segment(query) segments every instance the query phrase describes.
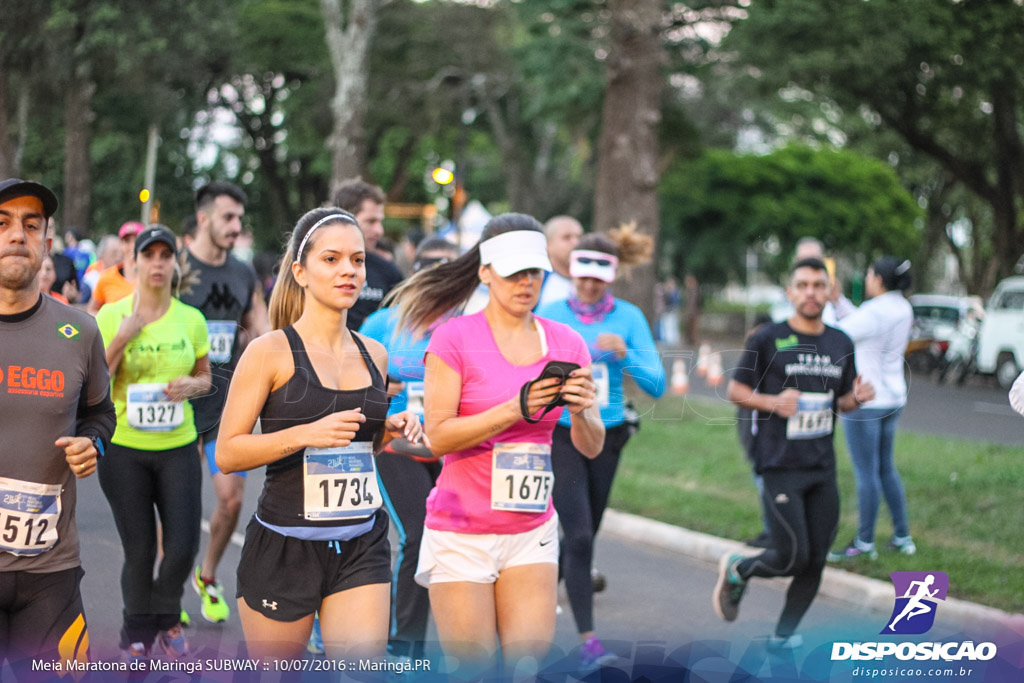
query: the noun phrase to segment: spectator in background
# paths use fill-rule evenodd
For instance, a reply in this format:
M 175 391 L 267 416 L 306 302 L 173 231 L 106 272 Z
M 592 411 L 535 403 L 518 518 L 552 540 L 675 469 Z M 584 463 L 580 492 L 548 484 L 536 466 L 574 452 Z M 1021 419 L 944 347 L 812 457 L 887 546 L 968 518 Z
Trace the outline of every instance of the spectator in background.
M 422 228 L 415 225 L 407 229 L 403 237 L 398 246 L 395 262 L 401 271 L 407 275 L 412 274 L 417 252 L 421 243 L 426 236 Z
M 577 219 L 565 215 L 554 217 L 548 220 L 544 227 L 547 243 L 548 257 L 554 270 L 546 273 L 542 288 L 538 307 L 548 303 L 567 299 L 573 289 L 570 271 L 570 254 L 575 249 L 583 234 L 583 227 Z
M 51 250 L 51 255 L 53 262 L 55 278 L 50 290 L 60 292 L 66 297 L 70 303 L 76 303 L 80 297 L 79 288 L 79 280 L 72 259 L 65 255 Z
M 44 256 L 38 276 L 39 290 L 43 293 L 48 294 L 62 303 L 69 304 L 68 300 L 63 294 L 50 290 L 56 278 L 52 257 L 48 254 Z M 64 285 L 68 286 L 69 282 Z
M 658 326 L 660 341 L 667 346 L 679 346 L 681 342 L 679 313 L 680 293 L 675 277 L 669 277 L 663 283 L 659 283 L 654 290 L 660 311 Z
M 828 559 L 834 562 L 863 557 L 877 559 L 874 537 L 880 498 L 884 496 L 893 520 L 894 534 L 889 544 L 890 549 L 910 556 L 917 551 L 910 534 L 905 493 L 893 456 L 895 434 L 899 417 L 907 399 L 904 353 L 910 337 L 914 310 L 903 294 L 912 284 L 910 261 L 887 256 L 875 260 L 866 274 L 865 290 L 868 300 L 842 317 L 837 326 L 854 341 L 857 368 L 876 389 L 876 397 L 841 418 L 854 470 L 858 502 L 859 523 L 857 533 L 845 549 L 829 554 Z
M 135 259 L 135 244 L 137 236 L 146 228 L 142 223 L 135 221 L 130 221 L 123 224 L 119 230 L 118 235 L 124 257 L 121 264 L 109 267 L 102 272 L 93 291 L 88 310 L 94 316 L 104 304 L 115 302 L 134 292 L 137 279 Z
M 382 301 L 393 288 L 405 278 L 400 270 L 377 252 L 377 244 L 384 234 L 383 221 L 386 196 L 381 188 L 357 178 L 344 181 L 334 195 L 333 204 L 355 216 L 365 240 L 365 257 L 366 279 L 358 300 L 348 312 L 346 322 L 350 330 L 358 330 L 368 315 L 378 309 Z
M 64 234 L 65 246 L 62 253 L 73 261 L 78 283 L 82 281 L 86 270 L 95 260 L 95 246 L 90 240 L 86 239 L 85 233 L 80 228 L 68 228 Z
M 694 275 L 688 274 L 684 279 L 685 320 L 687 340 L 691 347 L 697 347 L 700 340 L 699 327 L 702 304 L 701 295 L 698 281 Z
M 179 254 L 184 249 L 189 248 L 195 240 L 198 223 L 195 213 L 190 213 L 182 222 L 181 235 L 178 240 L 179 246 Z
M 389 262 L 394 263 L 396 259 L 395 246 L 393 242 L 386 237 L 383 236 L 378 239 L 375 249 L 376 253 Z
M 115 235 L 105 235 L 100 241 L 97 251 L 97 259 L 87 269 L 82 284 L 83 301 L 87 302 L 91 297 L 91 293 L 95 288 L 103 271 L 108 268 L 119 264 L 125 259 L 120 239 Z

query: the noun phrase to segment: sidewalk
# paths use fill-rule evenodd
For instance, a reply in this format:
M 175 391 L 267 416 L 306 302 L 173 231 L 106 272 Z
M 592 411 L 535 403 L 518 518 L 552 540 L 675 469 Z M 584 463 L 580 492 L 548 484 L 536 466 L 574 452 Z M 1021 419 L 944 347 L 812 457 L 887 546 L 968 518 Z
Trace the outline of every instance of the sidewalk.
M 630 540 L 638 540 L 662 549 L 681 554 L 716 565 L 723 554 L 736 552 L 751 554 L 752 549 L 738 541 L 728 540 L 612 509 L 607 509 L 600 530 Z M 862 576 L 829 566 L 825 570 L 819 594 L 840 601 L 861 612 L 889 614 L 893 605 L 893 588 L 890 583 Z M 1007 613 L 1001 610 L 949 597 L 943 604 L 942 613 L 961 624 L 965 631 L 998 627 L 1024 634 L 1024 615 Z

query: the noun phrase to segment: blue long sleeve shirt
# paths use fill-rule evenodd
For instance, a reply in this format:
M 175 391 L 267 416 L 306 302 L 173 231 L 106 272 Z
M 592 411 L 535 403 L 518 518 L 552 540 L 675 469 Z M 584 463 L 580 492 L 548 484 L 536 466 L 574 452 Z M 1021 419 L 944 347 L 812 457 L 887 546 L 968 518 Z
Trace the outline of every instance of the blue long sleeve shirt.
M 624 422 L 625 398 L 623 392 L 623 375 L 628 374 L 644 392 L 655 398 L 661 397 L 665 389 L 666 380 L 662 361 L 645 317 L 639 307 L 616 298 L 614 308 L 600 323 L 585 324 L 576 317 L 565 300 L 545 304 L 536 311 L 538 316 L 565 323 L 581 334 L 587 345 L 592 358 L 601 416 L 606 427 L 618 426 Z M 597 337 L 604 333 L 615 333 L 624 339 L 627 349 L 626 358 L 619 358 L 615 352 L 597 349 Z M 559 423 L 563 426 L 570 426 L 569 411 L 564 411 Z
M 385 308 L 376 311 L 366 318 L 359 331 L 364 335 L 382 343 L 388 351 L 388 376 L 403 382 L 404 387 L 402 392 L 393 397 L 388 413 L 389 415 L 404 411 L 408 406 L 408 399 L 410 391 L 421 396 L 425 372 L 424 357 L 430 338 L 429 334 L 418 340 L 412 340 L 411 335 L 397 333 L 397 310 Z

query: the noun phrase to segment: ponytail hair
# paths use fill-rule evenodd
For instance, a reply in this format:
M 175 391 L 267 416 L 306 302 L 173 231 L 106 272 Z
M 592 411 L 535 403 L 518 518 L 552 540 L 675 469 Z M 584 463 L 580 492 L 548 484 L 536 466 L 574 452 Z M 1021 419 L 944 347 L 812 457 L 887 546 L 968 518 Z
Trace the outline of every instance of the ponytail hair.
M 301 317 L 304 307 L 305 293 L 294 278 L 291 266 L 296 262 L 305 265 L 305 259 L 315 242 L 314 231 L 322 226 L 335 223 L 350 224 L 359 228 L 357 221 L 349 212 L 332 206 L 310 210 L 298 220 L 287 241 L 278 271 L 278 276 L 273 287 L 268 305 L 271 328 L 275 330 L 284 328 L 295 323 Z
M 452 310 L 462 309 L 480 283 L 479 270 L 481 263 L 480 249 L 478 243 L 467 252 L 455 260 L 418 272 L 391 291 L 384 301 L 383 306 L 394 306 L 398 313 L 398 330 L 410 333 L 414 338 L 423 336 L 433 323 Z M 483 229 L 480 242 L 508 232 L 529 230 L 544 233 L 543 226 L 532 216 L 515 213 L 506 213 L 492 217 Z
M 618 258 L 620 271 L 629 267 L 649 263 L 652 258 L 654 247 L 654 238 L 638 231 L 635 220 L 604 233 L 587 233 L 580 240 L 575 249 L 597 251 L 610 254 Z
M 874 273 L 881 278 L 883 287 L 888 291 L 897 291 L 904 292 L 912 286 L 913 281 L 910 261 L 890 256 L 884 256 L 875 260 L 871 267 Z

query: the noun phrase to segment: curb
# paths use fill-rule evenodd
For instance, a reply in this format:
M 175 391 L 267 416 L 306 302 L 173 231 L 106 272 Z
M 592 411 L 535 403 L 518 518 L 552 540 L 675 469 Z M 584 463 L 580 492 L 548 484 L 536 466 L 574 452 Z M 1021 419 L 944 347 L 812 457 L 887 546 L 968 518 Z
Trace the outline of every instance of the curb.
M 602 522 L 601 530 L 631 541 L 637 541 L 716 565 L 723 554 L 738 552 L 750 555 L 751 548 L 742 543 L 691 530 L 612 509 L 607 509 Z M 823 575 L 819 594 L 841 602 L 859 612 L 889 614 L 893 605 L 893 589 L 890 583 L 827 566 Z M 1003 628 L 1024 634 L 1024 615 L 1007 613 L 1001 610 L 954 598 L 948 598 L 944 601 L 941 615 L 943 619 L 955 620 L 963 631 Z

